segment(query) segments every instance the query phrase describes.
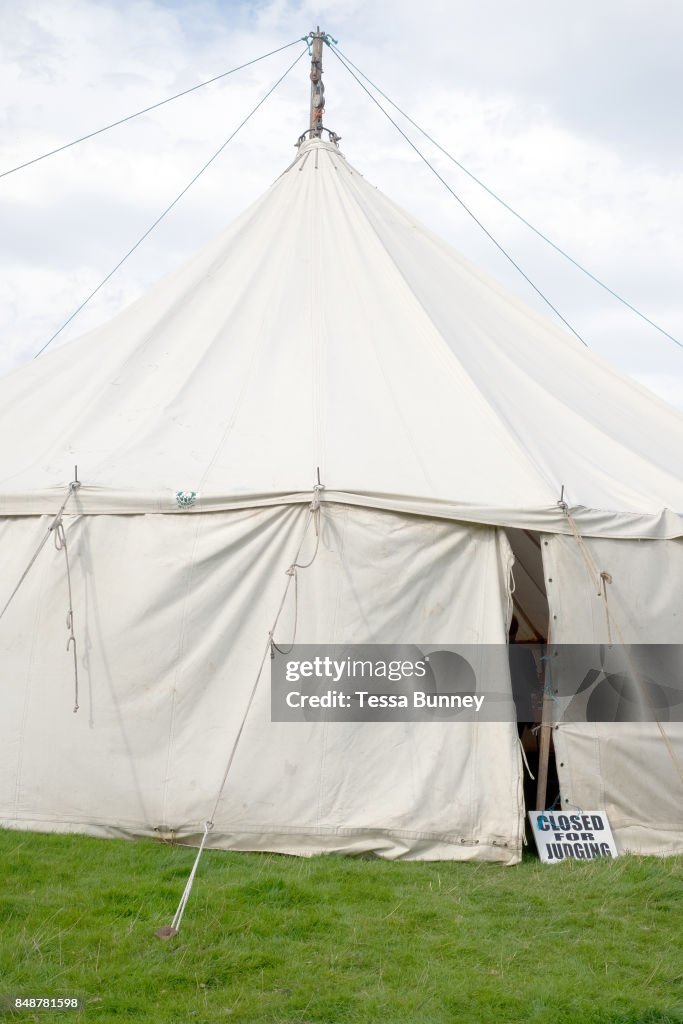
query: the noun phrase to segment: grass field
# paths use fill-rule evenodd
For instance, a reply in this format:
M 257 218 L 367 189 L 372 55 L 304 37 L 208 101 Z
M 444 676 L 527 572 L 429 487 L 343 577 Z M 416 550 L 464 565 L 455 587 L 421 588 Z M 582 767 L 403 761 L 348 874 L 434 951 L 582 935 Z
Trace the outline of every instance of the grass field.
M 171 920 L 195 853 L 182 847 L 0 831 L 0 996 L 82 996 L 86 1009 L 61 1013 L 24 1010 L 7 1016 L 24 1021 L 72 1020 L 157 1022 L 220 1021 L 279 1024 L 443 1024 L 457 1022 L 573 1024 L 660 1024 L 683 1021 L 683 859 L 625 858 L 614 861 L 543 866 L 530 856 L 515 869 L 483 864 L 401 863 L 331 857 L 303 860 L 260 854 L 205 853 L 180 935 L 165 943 L 154 937 L 155 929 Z

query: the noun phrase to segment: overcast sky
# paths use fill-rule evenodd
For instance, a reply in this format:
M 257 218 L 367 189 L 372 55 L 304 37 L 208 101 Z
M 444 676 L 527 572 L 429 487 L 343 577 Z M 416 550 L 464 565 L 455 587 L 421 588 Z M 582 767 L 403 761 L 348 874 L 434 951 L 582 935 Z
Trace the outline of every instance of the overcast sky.
M 683 5 L 677 0 L 575 0 L 571 5 L 497 0 L 421 0 L 247 3 L 60 0 L 0 0 L 0 171 L 305 34 L 317 24 L 337 38 L 341 49 L 465 165 L 571 254 L 672 334 L 683 341 L 682 236 L 683 222 L 683 137 L 680 126 L 683 85 Z M 201 167 L 300 51 L 292 49 L 0 181 L 0 373 L 30 359 Z M 178 266 L 267 188 L 293 157 L 293 144 L 308 121 L 308 62 L 306 57 L 170 214 L 54 345 L 109 318 L 159 277 Z M 562 261 L 412 130 L 411 134 L 444 176 L 596 352 L 683 409 L 683 352 Z M 343 136 L 342 151 L 367 178 L 530 304 L 542 309 L 537 297 L 471 221 L 330 53 L 325 51 L 326 124 Z

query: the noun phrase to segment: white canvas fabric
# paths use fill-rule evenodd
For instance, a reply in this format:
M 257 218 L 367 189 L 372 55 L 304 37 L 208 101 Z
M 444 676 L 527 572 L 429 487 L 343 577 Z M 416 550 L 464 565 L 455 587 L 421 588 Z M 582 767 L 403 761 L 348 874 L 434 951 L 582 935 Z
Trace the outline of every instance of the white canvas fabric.
M 249 697 L 309 511 L 292 506 L 189 516 L 92 516 L 70 518 L 67 528 L 82 666 L 79 713 L 73 714 L 73 664 L 64 649 L 66 587 L 62 552 L 46 548 L 0 628 L 4 696 L 0 728 L 0 826 L 194 841 L 212 812 L 230 752 L 246 712 Z M 522 807 L 520 761 L 514 725 L 430 723 L 271 723 L 268 658 L 214 820 L 210 846 L 291 853 L 370 852 L 389 858 L 482 859 L 513 863 L 521 857 Z M 355 643 L 505 643 L 511 552 L 501 531 L 328 504 L 321 514 L 321 539 L 314 563 L 298 574 L 298 604 L 291 590 L 275 637 L 282 644 L 298 642 Z M 10 551 L 11 570 L 26 562 L 46 521 L 2 520 L 0 546 Z M 314 554 L 314 531 L 310 527 L 301 562 Z
M 172 275 L 106 325 L 0 380 L 0 515 L 36 514 L 56 509 L 76 463 L 83 483 L 76 505 L 83 513 L 176 512 L 175 491 L 198 491 L 197 509 L 210 510 L 308 499 L 318 466 L 330 500 L 528 529 L 566 532 L 566 520 L 557 506 L 562 487 L 585 536 L 671 537 L 682 534 L 683 484 L 680 478 L 683 417 L 500 288 L 378 192 L 329 144 L 318 141 L 303 144 L 296 161 L 258 202 L 183 269 Z
M 563 808 L 606 809 L 619 851 L 648 854 L 683 853 L 683 724 L 679 723 L 562 723 L 553 732 Z M 609 572 L 613 581 L 608 586 L 609 631 L 604 600 L 598 596 L 579 546 L 572 537 L 545 537 L 543 551 L 553 632 L 557 643 L 613 643 L 681 644 L 683 640 L 683 542 L 589 540 L 584 543 L 590 558 L 599 570 Z M 563 683 L 561 668 L 556 674 L 560 688 Z M 670 681 L 680 688 L 681 678 Z

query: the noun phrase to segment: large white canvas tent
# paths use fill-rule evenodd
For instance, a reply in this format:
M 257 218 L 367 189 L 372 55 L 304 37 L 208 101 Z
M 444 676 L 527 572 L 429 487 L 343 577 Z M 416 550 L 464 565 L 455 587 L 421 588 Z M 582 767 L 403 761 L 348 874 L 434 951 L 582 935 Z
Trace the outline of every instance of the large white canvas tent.
M 505 643 L 514 599 L 537 617 L 546 606 L 554 640 L 567 643 L 602 642 L 611 627 L 625 640 L 680 643 L 683 610 L 682 417 L 491 281 L 369 184 L 332 143 L 312 138 L 267 193 L 199 255 L 107 324 L 0 380 L 0 607 L 24 572 L 66 498 L 61 530 L 54 529 L 0 621 L 0 823 L 4 827 L 197 841 L 205 818 L 214 821 L 209 846 L 305 854 L 323 851 L 373 852 L 385 857 L 519 860 L 524 826 L 521 757 L 514 723 L 271 723 L 268 667 L 258 673 L 293 562 L 307 563 L 285 598 L 275 637 L 311 643 Z M 683 851 L 683 726 L 561 724 L 554 732 L 563 807 L 605 807 L 620 848 L 652 853 Z M 70 584 L 81 706 L 73 715 L 73 645 L 65 652 Z M 68 491 L 77 463 L 81 487 Z

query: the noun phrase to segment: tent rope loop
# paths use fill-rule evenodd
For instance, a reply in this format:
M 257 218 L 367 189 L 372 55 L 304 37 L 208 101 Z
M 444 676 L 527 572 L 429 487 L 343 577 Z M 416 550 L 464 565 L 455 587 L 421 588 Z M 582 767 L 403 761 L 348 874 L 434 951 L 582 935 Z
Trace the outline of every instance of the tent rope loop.
M 605 570 L 598 569 L 585 543 L 567 503 L 562 498 L 557 504 L 564 514 L 567 520 L 576 541 L 597 595 L 602 599 L 604 605 L 609 647 L 613 646 L 611 617 L 607 593 L 607 584 L 613 582 L 612 575 Z
M 296 637 L 298 622 L 298 606 L 299 602 L 297 569 L 300 567 L 293 563 L 288 569 L 285 574 L 289 577 L 287 584 L 287 589 L 292 579 L 294 580 L 294 619 L 292 637 L 290 644 L 287 648 L 283 648 L 278 645 L 274 638 L 275 623 L 269 634 L 271 659 L 274 659 L 275 651 L 284 655 L 288 655 L 292 650 L 296 642 Z M 300 568 L 305 568 L 305 565 Z
M 313 487 L 313 497 L 311 502 L 310 509 L 313 512 L 317 511 L 320 507 L 320 496 L 323 489 L 324 491 L 324 486 L 318 481 Z
M 531 780 L 535 782 L 535 777 L 531 771 L 521 738 L 518 736 L 518 742 L 521 753 L 522 760 L 528 774 Z
M 296 560 L 285 570 L 285 575 L 289 577 L 288 586 L 292 578 L 294 582 L 294 623 L 292 639 L 288 649 L 280 648 L 274 638 L 274 631 L 277 624 L 277 619 L 269 635 L 271 661 L 275 656 L 275 651 L 285 655 L 290 653 L 296 641 L 296 635 L 298 620 L 298 608 L 299 600 L 297 571 L 311 566 L 318 555 L 320 540 L 320 511 L 321 505 L 320 494 L 324 487 L 320 482 L 318 470 L 318 482 L 313 485 L 313 496 L 309 509 L 312 518 L 307 522 L 304 538 L 308 528 L 308 523 L 312 520 L 315 529 L 316 539 L 315 547 L 312 556 L 308 562 L 300 563 Z M 301 543 L 297 552 L 297 559 L 303 547 L 304 539 Z
M 73 597 L 67 539 L 61 515 L 59 519 L 49 528 L 54 531 L 54 542 L 56 550 L 64 550 L 69 605 L 66 620 L 66 626 L 69 633 L 66 645 L 66 651 L 72 650 L 74 669 L 74 705 L 73 712 L 77 713 L 79 709 L 79 690 L 77 644 L 74 628 Z
M 289 577 L 294 580 L 294 622 L 292 639 L 288 648 L 284 649 L 278 646 L 273 637 L 275 626 L 269 634 L 270 640 L 271 659 L 275 657 L 274 651 L 286 655 L 290 653 L 296 641 L 298 618 L 299 595 L 298 588 L 298 570 L 309 568 L 316 559 L 319 551 L 320 539 L 320 491 L 324 489 L 322 484 L 316 483 L 313 489 L 313 497 L 309 509 L 314 527 L 316 536 L 316 541 L 313 553 L 309 561 L 301 563 L 295 560 L 286 570 L 285 575 Z M 297 556 L 297 558 L 303 546 L 303 540 Z
M 608 599 L 607 584 L 611 584 L 613 582 L 611 574 L 604 570 L 600 572 L 601 588 L 601 595 L 605 605 L 608 636 L 608 644 L 611 648 L 613 645 Z

